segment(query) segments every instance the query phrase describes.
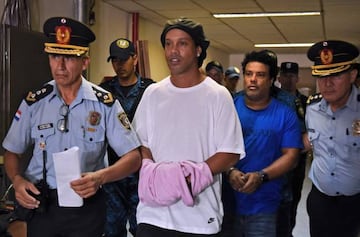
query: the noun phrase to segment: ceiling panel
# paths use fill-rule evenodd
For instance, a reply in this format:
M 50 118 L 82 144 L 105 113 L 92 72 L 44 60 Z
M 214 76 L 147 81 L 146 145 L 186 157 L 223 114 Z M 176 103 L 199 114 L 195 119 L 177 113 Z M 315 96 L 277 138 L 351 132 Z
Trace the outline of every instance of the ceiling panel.
M 285 1 L 283 0 L 277 1 L 261 0 L 257 0 L 258 4 L 263 7 L 265 11 L 273 12 L 276 11 L 276 12 L 281 11 L 319 11 L 320 9 L 320 2 L 322 1 L 316 0 L 300 0 L 302 1 L 296 0 L 289 0 Z

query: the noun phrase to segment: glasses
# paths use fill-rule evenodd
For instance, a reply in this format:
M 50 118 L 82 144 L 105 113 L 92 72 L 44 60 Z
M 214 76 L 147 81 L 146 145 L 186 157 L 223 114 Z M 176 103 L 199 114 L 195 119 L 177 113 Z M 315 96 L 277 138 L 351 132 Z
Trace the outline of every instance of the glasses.
M 65 133 L 69 131 L 68 126 L 68 115 L 70 111 L 68 105 L 63 104 L 60 108 L 59 113 L 63 118 L 59 120 L 58 119 L 57 126 L 58 130 L 63 133 Z

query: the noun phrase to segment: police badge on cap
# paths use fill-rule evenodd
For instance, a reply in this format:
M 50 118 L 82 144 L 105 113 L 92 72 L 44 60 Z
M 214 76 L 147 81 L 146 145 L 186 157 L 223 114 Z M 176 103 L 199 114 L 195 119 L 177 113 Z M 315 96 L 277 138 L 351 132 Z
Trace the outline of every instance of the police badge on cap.
M 45 45 L 45 52 L 55 54 L 73 55 L 80 56 L 88 52 L 89 48 L 89 44 L 95 40 L 95 36 L 93 32 L 84 24 L 78 21 L 69 18 L 63 17 L 51 17 L 44 23 L 43 30 L 48 39 Z
M 283 62 L 282 64 L 281 62 L 280 71 L 282 73 L 293 73 L 298 74 L 299 70 L 299 67 L 297 63 L 293 62 Z
M 314 66 L 312 66 L 312 75 L 315 76 L 320 77 L 333 75 L 350 69 L 355 62 L 356 57 L 359 55 L 359 50 L 352 44 L 344 41 L 334 40 L 320 41 L 309 48 L 307 55 L 310 60 L 314 62 Z
M 132 56 L 136 54 L 135 47 L 133 43 L 127 39 L 123 38 L 119 38 L 111 43 L 110 48 L 110 55 L 107 60 L 108 61 L 112 60 L 113 59 L 127 60 L 130 56 Z

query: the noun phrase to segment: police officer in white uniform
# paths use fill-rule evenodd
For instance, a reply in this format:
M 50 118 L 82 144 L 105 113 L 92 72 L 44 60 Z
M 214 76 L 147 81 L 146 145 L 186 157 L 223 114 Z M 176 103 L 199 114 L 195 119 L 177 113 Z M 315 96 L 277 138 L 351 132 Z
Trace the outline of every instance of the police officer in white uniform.
M 309 175 L 313 185 L 307 200 L 307 207 L 310 223 L 310 232 L 312 237 L 336 237 L 340 236 L 355 237 L 360 233 L 360 177 L 359 173 L 360 167 L 360 91 L 354 85 L 358 72 L 355 59 L 359 54 L 358 48 L 347 42 L 336 40 L 317 42 L 308 51 L 308 58 L 314 62 L 312 69 L 312 75 L 316 77 L 320 93 L 309 97 L 305 118 L 308 134 L 313 150 L 313 159 Z
M 28 237 L 53 237 L 58 236 L 75 237 L 98 237 L 102 235 L 105 218 L 105 204 L 101 186 L 105 183 L 123 178 L 138 170 L 141 163 L 140 154 L 138 150 L 139 142 L 119 102 L 113 98 L 111 94 L 85 79 L 82 75 L 83 71 L 87 69 L 89 62 L 88 52 L 90 43 L 95 40 L 95 35 L 87 26 L 77 21 L 63 17 L 53 17 L 46 21 L 43 28 L 48 40 L 45 44 L 45 51 L 49 56 L 49 62 L 53 79 L 38 90 L 30 92 L 22 101 L 16 113 L 10 128 L 2 144 L 6 152 L 4 156 L 6 172 L 13 184 L 17 201 L 21 210 L 27 210 L 31 214 L 26 216 Z M 53 153 L 64 151 L 75 146 L 79 147 L 81 177 L 72 181 L 68 184 L 83 201 L 83 205 L 78 207 L 60 206 L 58 200 L 56 172 L 54 168 Z M 122 158 L 112 166 L 104 168 L 104 159 L 108 143 Z M 19 169 L 21 156 L 32 145 L 33 151 L 29 164 L 24 173 Z

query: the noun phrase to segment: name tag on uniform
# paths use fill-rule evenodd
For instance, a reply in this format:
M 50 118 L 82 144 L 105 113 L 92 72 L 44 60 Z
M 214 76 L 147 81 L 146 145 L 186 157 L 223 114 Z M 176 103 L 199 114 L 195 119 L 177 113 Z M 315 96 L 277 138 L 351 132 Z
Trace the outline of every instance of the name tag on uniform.
M 52 128 L 53 126 L 53 124 L 51 123 L 48 123 L 44 124 L 38 125 L 38 130 L 42 130 Z

